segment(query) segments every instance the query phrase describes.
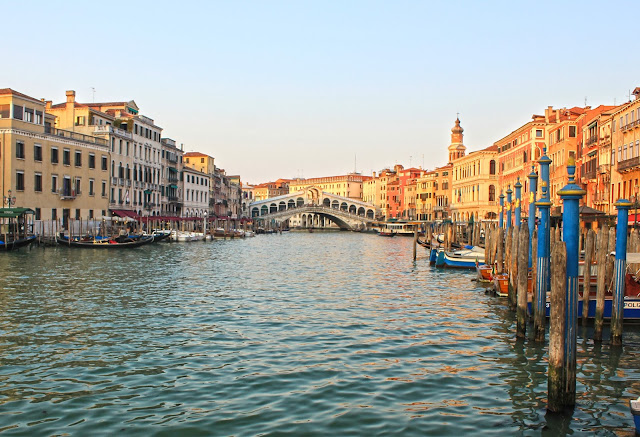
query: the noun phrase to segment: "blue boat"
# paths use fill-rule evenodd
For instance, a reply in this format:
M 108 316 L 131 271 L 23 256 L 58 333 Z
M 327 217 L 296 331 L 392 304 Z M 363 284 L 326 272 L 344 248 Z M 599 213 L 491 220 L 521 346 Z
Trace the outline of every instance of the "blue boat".
M 635 431 L 637 435 L 640 435 L 640 396 L 638 399 L 630 401 L 630 409 L 632 414 L 634 418 L 635 427 Z
M 476 263 L 484 263 L 484 249 L 474 246 L 466 246 L 462 249 L 451 252 L 443 251 L 443 267 L 449 268 L 476 269 Z
M 624 298 L 623 317 L 625 321 L 629 320 L 640 321 L 640 297 L 631 297 L 627 296 Z M 612 296 L 606 296 L 605 299 L 604 313 L 603 317 L 610 320 L 612 312 Z M 595 318 L 596 304 L 596 300 L 592 299 L 589 302 L 588 318 Z M 581 318 L 583 310 L 582 301 L 578 305 L 578 317 Z M 546 316 L 550 317 L 550 302 L 546 301 Z M 528 304 L 529 312 L 532 313 L 532 306 L 530 301 Z

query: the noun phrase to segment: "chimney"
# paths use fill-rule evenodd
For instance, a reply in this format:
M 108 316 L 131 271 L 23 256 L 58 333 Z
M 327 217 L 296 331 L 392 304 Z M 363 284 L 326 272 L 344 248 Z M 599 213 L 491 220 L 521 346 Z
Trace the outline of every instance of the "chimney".
M 75 91 L 71 90 L 67 90 L 66 93 L 67 103 L 74 103 L 75 101 Z
M 46 109 L 51 109 L 52 105 L 52 101 L 51 100 L 47 100 L 45 101 Z

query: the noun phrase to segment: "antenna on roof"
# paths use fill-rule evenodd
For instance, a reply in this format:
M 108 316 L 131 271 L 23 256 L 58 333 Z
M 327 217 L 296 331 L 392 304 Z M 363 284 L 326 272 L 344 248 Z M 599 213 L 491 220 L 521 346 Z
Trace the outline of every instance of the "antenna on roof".
M 357 173 L 357 154 L 354 153 L 354 173 Z
M 587 96 L 585 96 L 584 103 L 585 108 L 587 105 Z
M 413 167 L 412 166 L 412 155 L 410 155 L 409 158 L 410 162 L 409 163 L 409 168 Z
M 94 87 L 91 87 L 92 91 L 92 102 L 95 103 L 95 93 L 96 91 Z

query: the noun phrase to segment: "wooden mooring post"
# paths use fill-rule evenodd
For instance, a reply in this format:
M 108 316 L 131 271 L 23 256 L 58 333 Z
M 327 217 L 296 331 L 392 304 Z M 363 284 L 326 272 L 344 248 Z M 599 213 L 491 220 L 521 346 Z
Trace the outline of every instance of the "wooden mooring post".
M 599 231 L 596 238 L 597 242 L 596 256 L 597 274 L 596 308 L 595 313 L 595 319 L 594 340 L 598 341 L 602 340 L 603 319 L 606 287 L 606 267 L 609 239 L 609 228 L 605 223 Z
M 520 226 L 517 261 L 517 273 L 518 277 L 517 290 L 517 328 L 516 337 L 525 339 L 528 310 L 527 312 L 528 277 L 529 245 L 529 229 L 525 226 Z
M 563 411 L 565 404 L 564 400 L 565 388 L 563 375 L 564 363 L 564 353 L 565 347 L 564 342 L 565 320 L 566 256 L 566 248 L 565 243 L 561 242 L 555 245 L 552 257 L 551 270 L 552 278 L 550 302 L 549 364 L 548 371 L 548 400 L 547 409 L 552 412 L 558 413 Z
M 582 313 L 582 325 L 585 326 L 587 325 L 591 286 L 591 267 L 594 255 L 595 239 L 595 234 L 593 230 L 589 228 L 585 241 L 585 252 L 583 278 L 583 289 L 582 302 L 583 306 Z
M 615 263 L 615 288 L 613 296 L 611 320 L 611 345 L 618 346 L 622 345 L 623 318 L 625 287 L 626 267 L 627 241 L 628 215 L 629 208 L 633 207 L 633 203 L 627 200 L 621 199 L 614 204 L 618 210 L 617 225 L 617 232 Z
M 566 280 L 565 333 L 565 350 L 564 363 L 565 389 L 564 402 L 565 406 L 574 406 L 576 397 L 577 341 L 577 330 L 579 265 L 580 245 L 579 204 L 586 191 L 575 183 L 575 159 L 570 157 L 567 164 L 568 184 L 558 192 L 563 202 L 563 225 L 562 232 L 563 240 L 566 245 Z
M 509 293 L 508 291 L 509 306 L 512 311 L 516 311 L 517 302 L 516 298 L 518 283 L 518 272 L 519 232 L 519 226 L 513 226 L 511 229 L 511 246 L 509 254 Z
M 496 266 L 497 273 L 504 273 L 504 228 L 500 227 L 498 230 L 496 241 L 497 248 L 496 253 L 496 260 L 497 268 Z
M 415 261 L 417 257 L 417 245 L 418 235 L 418 231 L 417 226 L 415 230 L 414 229 L 413 248 L 413 260 Z

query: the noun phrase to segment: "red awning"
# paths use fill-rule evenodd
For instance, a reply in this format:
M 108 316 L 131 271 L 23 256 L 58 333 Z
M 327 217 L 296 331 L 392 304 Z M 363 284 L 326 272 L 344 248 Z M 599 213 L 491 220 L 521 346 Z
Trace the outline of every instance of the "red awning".
M 636 220 L 636 214 L 629 214 L 628 217 L 628 225 L 632 226 L 633 225 L 637 222 L 638 224 L 640 224 L 640 213 L 638 214 L 637 215 L 637 221 Z
M 124 210 L 110 210 L 113 215 L 124 218 L 128 217 L 133 219 L 135 220 L 139 220 L 140 216 L 134 211 Z

